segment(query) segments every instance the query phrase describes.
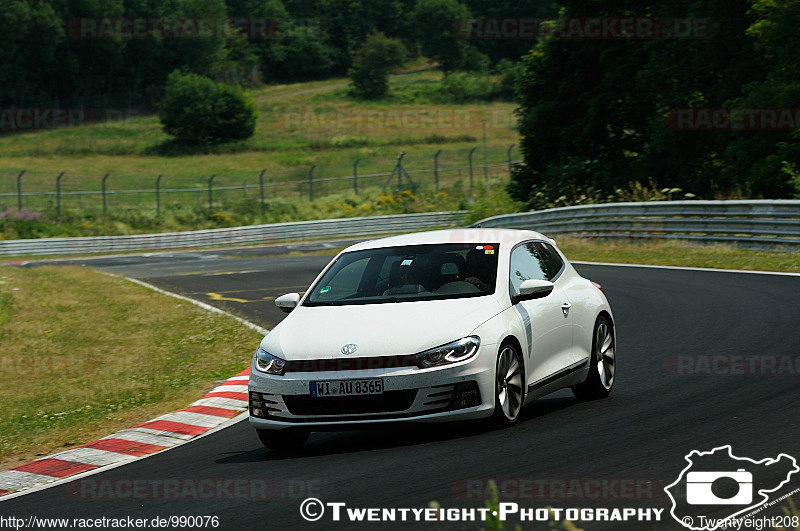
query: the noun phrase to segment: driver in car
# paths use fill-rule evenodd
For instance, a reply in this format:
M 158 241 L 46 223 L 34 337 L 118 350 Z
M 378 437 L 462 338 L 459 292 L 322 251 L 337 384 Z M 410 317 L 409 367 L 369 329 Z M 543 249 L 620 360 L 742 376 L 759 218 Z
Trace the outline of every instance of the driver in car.
M 492 273 L 492 267 L 490 258 L 483 250 L 477 249 L 471 249 L 466 256 L 466 262 L 469 276 L 463 280 L 474 285 L 481 291 L 485 291 L 491 288 L 493 284 L 491 279 Z

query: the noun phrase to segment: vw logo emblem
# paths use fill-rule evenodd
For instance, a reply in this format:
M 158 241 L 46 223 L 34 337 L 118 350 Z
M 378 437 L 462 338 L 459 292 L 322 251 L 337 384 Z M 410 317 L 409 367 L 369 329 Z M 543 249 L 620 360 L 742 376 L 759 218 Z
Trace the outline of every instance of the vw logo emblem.
M 345 344 L 341 349 L 341 353 L 345 355 L 349 355 L 354 353 L 358 350 L 356 349 L 358 348 L 356 344 Z

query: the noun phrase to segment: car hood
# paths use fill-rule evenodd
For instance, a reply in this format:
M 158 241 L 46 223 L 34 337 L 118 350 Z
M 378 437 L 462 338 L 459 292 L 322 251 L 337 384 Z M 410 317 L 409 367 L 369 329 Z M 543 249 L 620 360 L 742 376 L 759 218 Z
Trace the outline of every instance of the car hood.
M 321 306 L 313 307 L 299 306 L 262 340 L 261 346 L 269 352 L 286 360 L 329 359 L 342 357 L 341 348 L 347 344 L 355 344 L 359 347 L 349 358 L 367 357 L 396 354 L 412 354 L 459 339 L 468 335 L 480 325 L 499 313 L 502 307 L 494 297 L 485 296 L 476 298 L 344 306 Z

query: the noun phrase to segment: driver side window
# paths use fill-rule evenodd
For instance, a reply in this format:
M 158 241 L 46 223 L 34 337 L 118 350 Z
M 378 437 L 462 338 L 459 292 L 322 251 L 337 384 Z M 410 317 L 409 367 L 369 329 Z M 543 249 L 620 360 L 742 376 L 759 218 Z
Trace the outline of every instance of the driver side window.
M 513 296 L 519 295 L 519 288 L 523 281 L 531 279 L 546 280 L 551 280 L 551 276 L 548 271 L 546 252 L 541 243 L 537 242 L 529 242 L 516 247 L 512 252 L 510 258 L 510 278 L 509 282 L 511 290 Z

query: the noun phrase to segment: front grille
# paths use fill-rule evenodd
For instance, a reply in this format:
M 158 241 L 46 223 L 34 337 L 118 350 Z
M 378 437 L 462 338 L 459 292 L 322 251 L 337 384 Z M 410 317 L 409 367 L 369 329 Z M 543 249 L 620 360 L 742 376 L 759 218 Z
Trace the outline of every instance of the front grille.
M 357 370 L 386 369 L 406 367 L 419 367 L 419 363 L 415 355 L 397 355 L 395 356 L 383 356 L 352 358 L 318 359 L 287 361 L 285 367 L 285 373 L 298 372 L 328 372 Z
M 356 396 L 344 397 L 314 397 L 302 395 L 283 395 L 284 401 L 290 413 L 294 415 L 311 416 L 343 415 L 401 412 L 409 409 L 415 400 L 418 390 L 412 388 L 411 390 L 386 391 L 381 395 Z

